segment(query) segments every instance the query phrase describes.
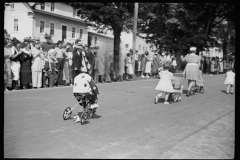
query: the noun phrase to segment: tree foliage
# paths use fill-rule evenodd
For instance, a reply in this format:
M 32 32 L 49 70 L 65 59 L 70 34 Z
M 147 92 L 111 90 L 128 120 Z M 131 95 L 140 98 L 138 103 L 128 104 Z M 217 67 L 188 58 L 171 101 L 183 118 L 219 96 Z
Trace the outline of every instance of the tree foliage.
M 77 14 L 83 19 L 86 21 L 91 22 L 91 26 L 93 26 L 99 33 L 103 33 L 107 30 L 113 30 L 114 36 L 114 68 L 116 73 L 118 73 L 119 69 L 119 60 L 120 40 L 121 32 L 124 31 L 129 31 L 132 29 L 133 23 L 134 3 L 111 2 L 109 3 L 103 2 L 105 3 L 88 3 L 74 2 L 70 2 L 72 3 L 67 3 L 77 10 Z
M 212 33 L 217 26 L 221 24 L 224 20 L 233 21 L 233 25 L 235 23 L 234 14 L 234 4 L 216 3 L 161 3 L 147 4 L 143 3 L 145 4 L 140 4 L 139 14 L 138 29 L 138 33 L 141 37 L 146 39 L 148 41 L 153 43 L 161 49 L 177 53 L 177 57 L 178 63 L 180 60 L 181 53 L 186 54 L 188 51 L 190 46 L 196 46 L 198 51 L 200 51 L 213 46 L 218 43 L 218 40 L 214 37 Z M 142 32 L 146 34 L 146 36 L 141 36 Z

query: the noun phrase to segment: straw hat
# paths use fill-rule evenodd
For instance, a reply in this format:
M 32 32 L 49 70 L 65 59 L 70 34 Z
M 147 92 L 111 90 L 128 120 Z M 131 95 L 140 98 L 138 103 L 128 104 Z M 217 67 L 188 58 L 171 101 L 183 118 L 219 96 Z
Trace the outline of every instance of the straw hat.
M 190 51 L 193 52 L 197 51 L 196 50 L 196 47 L 190 47 Z
M 83 49 L 83 45 L 81 43 L 77 43 L 75 46 L 75 48 Z

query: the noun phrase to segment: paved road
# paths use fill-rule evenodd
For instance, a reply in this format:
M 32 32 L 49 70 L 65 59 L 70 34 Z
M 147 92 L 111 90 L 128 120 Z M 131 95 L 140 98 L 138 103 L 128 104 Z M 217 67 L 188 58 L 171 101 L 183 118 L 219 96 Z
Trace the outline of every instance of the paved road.
M 71 87 L 51 88 L 10 92 L 4 92 L 4 157 L 7 158 L 165 158 L 202 158 L 206 159 L 211 158 L 217 159 L 222 158 L 226 159 L 234 157 L 235 127 L 235 95 L 229 95 L 225 94 L 224 75 L 205 76 L 207 90 L 204 94 L 198 93 L 190 97 L 182 96 L 182 101 L 174 104 L 164 105 L 162 97 L 159 104 L 154 104 L 154 96 L 158 93 L 154 89 L 159 81 L 155 79 L 142 81 L 120 82 L 108 84 L 98 84 L 101 93 L 99 96 L 99 102 L 100 107 L 95 116 L 88 125 L 83 125 L 76 123 L 72 119 L 65 121 L 62 118 L 63 110 L 68 106 L 73 107 L 77 102 L 73 96 Z M 81 107 L 75 107 L 74 114 L 83 111 Z M 185 90 L 188 82 L 184 81 Z

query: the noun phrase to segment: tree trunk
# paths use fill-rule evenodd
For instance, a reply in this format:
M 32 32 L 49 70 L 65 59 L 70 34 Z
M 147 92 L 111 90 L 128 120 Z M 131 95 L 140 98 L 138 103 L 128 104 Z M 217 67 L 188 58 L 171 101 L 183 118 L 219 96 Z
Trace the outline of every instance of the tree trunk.
M 114 54 L 113 58 L 114 66 L 114 70 L 117 76 L 118 74 L 119 76 L 120 64 L 120 52 L 119 54 L 120 50 L 120 38 L 122 30 L 120 29 L 114 29 Z
M 176 53 L 177 69 L 180 70 L 181 68 L 182 63 L 181 59 L 182 49 L 182 45 L 180 45 L 179 44 L 178 49 Z

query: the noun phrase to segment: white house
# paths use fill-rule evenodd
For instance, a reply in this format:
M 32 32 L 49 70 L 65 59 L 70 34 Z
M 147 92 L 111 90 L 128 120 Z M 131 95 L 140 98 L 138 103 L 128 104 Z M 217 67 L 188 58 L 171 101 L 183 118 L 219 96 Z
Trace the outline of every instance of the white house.
M 31 8 L 31 3 L 18 2 L 20 3 L 13 3 L 5 9 L 4 25 L 4 29 L 6 29 L 11 36 L 11 37 L 15 37 L 21 41 L 26 37 L 39 37 L 40 41 L 44 42 L 49 41 L 55 43 L 59 40 L 70 39 L 81 39 L 85 45 L 87 42 L 87 23 L 83 20 L 76 16 L 75 10 L 71 6 L 64 3 L 46 2 L 40 5 L 36 5 L 35 9 Z M 47 38 L 46 34 L 51 35 L 51 39 Z

